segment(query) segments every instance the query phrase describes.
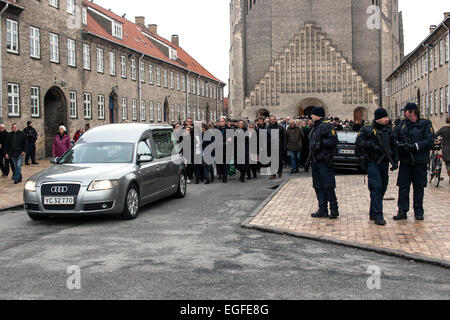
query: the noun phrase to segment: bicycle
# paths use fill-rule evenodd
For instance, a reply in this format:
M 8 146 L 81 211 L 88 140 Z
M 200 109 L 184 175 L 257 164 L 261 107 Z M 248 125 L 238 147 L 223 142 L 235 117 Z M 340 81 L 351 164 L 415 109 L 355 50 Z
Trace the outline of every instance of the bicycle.
M 428 166 L 429 183 L 434 185 L 436 188 L 439 187 L 440 182 L 445 179 L 441 179 L 442 165 L 442 153 L 440 152 L 442 148 L 441 144 L 435 144 L 435 145 L 432 150 L 432 153 L 429 165 Z

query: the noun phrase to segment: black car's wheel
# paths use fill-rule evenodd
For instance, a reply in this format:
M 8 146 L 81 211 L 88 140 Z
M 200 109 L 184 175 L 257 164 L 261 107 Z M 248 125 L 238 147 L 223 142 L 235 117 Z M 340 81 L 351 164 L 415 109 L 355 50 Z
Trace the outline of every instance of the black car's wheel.
M 121 218 L 124 220 L 131 220 L 136 219 L 139 213 L 140 205 L 139 192 L 137 187 L 133 184 L 131 184 L 128 188 L 126 195 L 123 212 L 122 211 Z
M 182 172 L 179 178 L 178 187 L 176 194 L 175 192 L 175 197 L 178 198 L 184 198 L 186 194 L 186 175 L 183 173 Z
M 50 217 L 39 215 L 34 214 L 30 213 L 27 213 L 30 219 L 34 221 L 42 221 L 50 219 L 48 218 Z

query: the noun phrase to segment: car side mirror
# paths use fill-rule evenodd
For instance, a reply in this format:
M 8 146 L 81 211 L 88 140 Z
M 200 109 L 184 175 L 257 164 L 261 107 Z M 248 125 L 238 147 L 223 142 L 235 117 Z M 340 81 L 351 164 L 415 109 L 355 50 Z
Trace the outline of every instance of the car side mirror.
M 151 162 L 155 159 L 150 155 L 140 155 L 138 158 L 138 164 L 147 163 Z
M 56 164 L 59 158 L 57 156 L 56 158 L 52 158 L 51 163 L 52 164 Z

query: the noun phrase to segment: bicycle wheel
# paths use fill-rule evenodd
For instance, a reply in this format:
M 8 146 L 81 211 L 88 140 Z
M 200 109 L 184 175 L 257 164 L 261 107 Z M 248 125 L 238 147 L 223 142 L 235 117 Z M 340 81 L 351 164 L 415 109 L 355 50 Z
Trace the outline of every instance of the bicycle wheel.
M 441 179 L 442 164 L 441 159 L 438 159 L 437 157 L 436 161 L 437 163 L 434 176 L 434 184 L 436 187 L 440 187 L 439 186 Z
M 428 166 L 429 183 L 431 184 L 432 183 L 435 176 L 436 166 L 436 159 L 434 155 L 433 155 Z

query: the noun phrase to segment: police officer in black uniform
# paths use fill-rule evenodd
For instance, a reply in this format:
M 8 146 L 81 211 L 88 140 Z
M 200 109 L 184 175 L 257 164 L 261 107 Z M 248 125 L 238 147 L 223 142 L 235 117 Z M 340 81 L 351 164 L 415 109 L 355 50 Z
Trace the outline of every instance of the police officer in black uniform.
M 337 219 L 339 215 L 338 207 L 338 203 L 335 191 L 336 186 L 335 175 L 332 163 L 332 159 L 336 149 L 338 142 L 337 136 L 334 128 L 334 124 L 329 121 L 324 121 L 325 111 L 323 107 L 315 107 L 312 111 L 312 117 L 314 124 L 310 134 L 310 158 L 308 162 L 312 163 L 313 186 L 315 190 L 319 206 L 319 211 L 311 215 L 314 218 L 324 218 Z M 328 202 L 330 205 L 330 217 L 328 214 Z
M 367 162 L 368 184 L 371 198 L 370 213 L 370 220 L 375 222 L 376 225 L 382 226 L 386 225 L 383 214 L 383 199 L 389 183 L 389 162 L 392 166 L 391 170 L 394 171 L 398 169 L 398 152 L 393 130 L 391 126 L 387 111 L 382 108 L 378 108 L 374 114 L 374 120 L 373 124 L 369 124 L 361 128 L 356 141 L 356 146 L 362 150 Z
M 404 111 L 405 119 L 400 122 L 395 130 L 395 137 L 397 141 L 400 159 L 400 166 L 398 179 L 399 195 L 398 204 L 399 210 L 398 215 L 394 217 L 394 220 L 402 220 L 407 219 L 407 214 L 409 210 L 409 205 L 410 185 L 413 184 L 414 198 L 414 210 L 416 220 L 424 220 L 423 200 L 424 196 L 424 189 L 427 185 L 427 165 L 430 159 L 430 151 L 434 144 L 435 138 L 435 133 L 431 121 L 420 117 L 420 113 L 417 105 L 413 103 L 408 103 L 402 111 Z

